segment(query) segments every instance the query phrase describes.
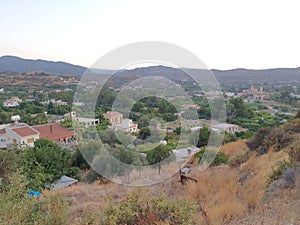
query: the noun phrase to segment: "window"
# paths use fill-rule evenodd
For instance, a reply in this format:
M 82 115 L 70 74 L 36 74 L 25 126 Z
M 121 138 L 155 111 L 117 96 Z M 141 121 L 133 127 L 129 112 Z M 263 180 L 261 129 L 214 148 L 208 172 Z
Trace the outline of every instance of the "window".
M 27 138 L 27 143 L 33 143 L 34 142 L 34 138 L 29 138 L 28 140 Z

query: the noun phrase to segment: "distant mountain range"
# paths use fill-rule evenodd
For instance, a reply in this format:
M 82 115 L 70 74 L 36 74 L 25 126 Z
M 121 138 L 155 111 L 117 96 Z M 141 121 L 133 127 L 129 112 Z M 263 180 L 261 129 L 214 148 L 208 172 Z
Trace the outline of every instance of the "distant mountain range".
M 216 78 L 220 83 L 227 84 L 256 83 L 260 82 L 261 83 L 266 82 L 270 84 L 282 84 L 286 83 L 300 85 L 300 68 L 277 68 L 275 69 L 254 70 L 246 69 L 220 70 L 211 70 L 214 74 Z M 0 59 L 0 72 L 14 72 L 19 73 L 40 72 L 51 73 L 56 75 L 60 75 L 81 77 L 87 69 L 86 67 L 71 64 L 64 62 L 57 62 L 42 60 L 23 59 L 15 56 L 2 56 Z M 152 66 L 150 67 L 138 68 L 131 70 L 114 71 L 110 70 L 93 69 L 93 71 L 102 74 L 113 74 L 120 79 L 128 77 L 134 77 L 159 76 L 163 76 L 168 79 L 177 80 L 189 80 L 190 78 L 187 74 L 180 69 L 162 66 Z M 198 69 L 187 69 L 188 72 L 201 76 L 207 75 L 207 71 Z
M 12 72 L 21 73 L 40 72 L 51 73 L 57 75 L 61 75 L 80 76 L 86 71 L 85 67 L 75 65 L 63 62 L 57 62 L 49 61 L 38 59 L 39 60 L 25 59 L 14 56 L 3 56 L 1 57 L 0 58 L 0 72 Z

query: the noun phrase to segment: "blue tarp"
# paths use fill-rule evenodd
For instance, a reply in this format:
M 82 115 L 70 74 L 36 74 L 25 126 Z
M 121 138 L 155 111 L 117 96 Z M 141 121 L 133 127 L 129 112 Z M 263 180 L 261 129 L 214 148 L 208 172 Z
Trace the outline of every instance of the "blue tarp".
M 31 197 L 35 197 L 33 196 L 40 197 L 40 192 L 32 190 L 29 190 L 28 195 Z

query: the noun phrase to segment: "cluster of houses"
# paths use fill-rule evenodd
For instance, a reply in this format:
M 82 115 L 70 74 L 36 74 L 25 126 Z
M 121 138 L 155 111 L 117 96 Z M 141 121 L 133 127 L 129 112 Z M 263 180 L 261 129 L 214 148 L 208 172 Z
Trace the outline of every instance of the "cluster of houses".
M 264 88 L 262 87 L 256 88 L 258 87 L 253 86 L 252 85 L 250 89 L 246 89 L 241 92 L 238 92 L 237 94 L 233 92 L 224 92 L 224 96 L 229 98 L 236 97 L 241 97 L 246 100 L 244 101 L 253 102 L 258 101 L 269 100 L 270 99 L 270 95 L 268 92 L 264 91 Z
M 75 133 L 69 130 L 57 123 L 54 123 L 34 126 L 30 126 L 27 124 L 17 122 L 20 120 L 20 116 L 11 116 L 12 123 L 9 124 L 0 125 L 0 148 L 5 149 L 9 148 L 15 145 L 20 146 L 34 146 L 34 142 L 39 139 L 43 138 L 58 143 L 69 143 L 75 141 Z
M 39 102 L 44 105 L 49 105 L 51 102 L 54 106 L 58 106 L 67 105 L 68 103 L 61 100 L 58 100 L 53 99 L 49 100 L 43 102 Z
M 20 116 L 11 116 L 12 123 L 8 124 L 0 125 L 0 149 L 6 149 L 16 145 L 20 146 L 24 145 L 29 146 L 34 146 L 34 142 L 39 139 L 43 138 L 58 143 L 63 144 L 67 144 L 75 142 L 75 133 L 58 124 L 65 119 L 72 119 L 82 124 L 86 127 L 97 126 L 99 123 L 99 119 L 79 117 L 76 116 L 76 112 L 72 111 L 62 116 L 60 121 L 57 121 L 53 123 L 45 124 L 41 125 L 31 126 L 25 123 L 19 123 Z M 109 128 L 116 130 L 121 130 L 130 133 L 138 131 L 138 124 L 133 123 L 132 119 L 123 118 L 123 114 L 116 112 L 108 112 L 103 115 L 109 121 L 110 125 Z
M 3 106 L 6 107 L 15 107 L 19 105 L 19 103 L 23 102 L 21 101 L 23 100 L 17 97 L 13 97 L 3 102 Z
M 235 124 L 223 123 L 214 123 L 209 126 L 210 129 L 218 133 L 227 132 L 227 133 L 231 133 L 233 134 L 237 132 L 245 131 L 248 130 L 244 128 Z M 203 128 L 202 126 L 194 126 L 196 127 L 191 127 L 191 131 L 197 131 Z
M 270 98 L 270 97 L 269 93 L 265 92 L 263 89 L 263 87 L 260 87 L 259 89 L 254 86 L 253 86 L 249 89 L 243 90 L 243 92 L 239 93 L 238 92 L 238 97 L 242 97 L 247 99 L 249 101 L 256 101 L 269 100 Z

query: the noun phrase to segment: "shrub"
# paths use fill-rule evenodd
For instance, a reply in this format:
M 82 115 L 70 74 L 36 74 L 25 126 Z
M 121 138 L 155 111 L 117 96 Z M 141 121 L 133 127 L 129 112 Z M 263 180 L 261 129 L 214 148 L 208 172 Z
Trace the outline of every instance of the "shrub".
M 281 178 L 284 172 L 285 171 L 289 168 L 295 167 L 295 163 L 292 161 L 282 160 L 284 161 L 279 161 L 277 168 L 274 168 L 270 175 L 268 177 L 267 181 L 269 184 Z
M 248 151 L 243 154 L 235 156 L 233 159 L 229 160 L 229 162 L 228 162 L 230 166 L 234 167 L 238 167 L 242 164 L 246 162 L 250 157 L 251 155 L 251 153 L 252 152 Z
M 287 188 L 294 188 L 295 186 L 296 175 L 295 174 L 295 170 L 289 168 L 285 170 L 282 175 L 282 178 L 284 182 L 284 187 Z
M 289 152 L 288 150 L 289 155 L 293 161 L 294 160 L 300 162 L 300 140 L 296 140 L 298 141 L 293 142 L 290 147 Z
M 265 144 L 267 149 L 273 148 L 272 149 L 275 151 L 279 151 L 284 148 L 288 146 L 293 139 L 293 133 L 289 131 L 284 130 L 284 129 L 277 128 L 272 130 L 271 131 L 266 138 L 265 137 L 264 144 Z
M 271 129 L 269 128 L 263 128 L 259 130 L 258 131 L 255 135 L 253 139 L 247 142 L 247 144 L 249 148 L 251 151 L 255 151 L 260 155 L 267 153 L 267 149 L 268 150 L 264 142 L 265 138 L 271 131 Z
M 20 171 L 9 174 L 9 183 L 3 187 L 0 193 L 0 203 L 1 207 L 0 214 L 0 224 L 15 225 L 15 224 L 22 225 L 34 224 L 55 225 L 66 224 L 67 220 L 67 203 L 63 197 L 59 195 L 55 194 L 45 197 L 37 198 L 28 196 L 27 181 Z
M 228 162 L 228 158 L 226 156 L 223 152 L 216 152 L 212 150 L 208 150 L 204 148 L 202 150 L 195 154 L 195 158 L 200 162 L 204 155 L 206 159 L 206 161 L 211 162 L 212 158 L 213 160 L 211 164 L 213 166 L 217 166 L 221 164 L 226 164 Z
M 184 200 L 171 200 L 164 194 L 159 195 L 161 196 L 155 197 L 143 196 L 139 191 L 135 191 L 126 196 L 120 203 L 116 204 L 111 204 L 107 209 L 106 207 L 104 218 L 102 218 L 102 224 L 107 224 L 111 225 L 118 224 L 135 224 L 139 225 L 146 224 L 187 224 L 194 224 L 193 215 L 196 211 L 197 207 L 196 203 L 190 201 Z

